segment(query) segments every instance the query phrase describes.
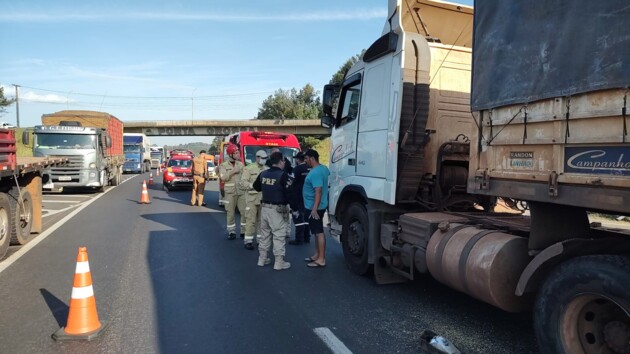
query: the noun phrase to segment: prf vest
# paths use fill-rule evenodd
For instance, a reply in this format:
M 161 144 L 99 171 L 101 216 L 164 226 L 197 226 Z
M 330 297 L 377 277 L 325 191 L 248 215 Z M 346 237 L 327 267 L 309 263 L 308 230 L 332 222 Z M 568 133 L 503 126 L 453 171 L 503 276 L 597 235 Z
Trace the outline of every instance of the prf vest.
M 285 197 L 284 191 L 285 187 L 281 182 L 281 178 L 284 172 L 284 170 L 274 169 L 272 170 L 267 170 L 262 172 L 261 175 L 262 202 L 271 204 L 280 205 L 284 205 L 289 204 Z

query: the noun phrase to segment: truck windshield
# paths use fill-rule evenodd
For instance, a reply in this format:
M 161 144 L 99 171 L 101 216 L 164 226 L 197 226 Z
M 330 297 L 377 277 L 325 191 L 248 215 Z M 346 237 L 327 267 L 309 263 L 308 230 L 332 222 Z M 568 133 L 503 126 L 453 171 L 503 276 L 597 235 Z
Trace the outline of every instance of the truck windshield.
M 184 168 L 191 167 L 192 163 L 192 160 L 178 160 L 170 159 L 168 163 L 168 167 L 179 167 Z
M 140 153 L 140 147 L 136 145 L 124 145 L 124 152 L 127 153 Z
M 64 134 L 38 134 L 36 136 L 36 148 L 45 149 L 96 149 L 96 140 L 95 135 Z
M 245 165 L 255 162 L 255 155 L 258 150 L 262 150 L 266 151 L 267 155 L 270 156 L 272 147 L 266 146 L 256 146 L 253 145 L 249 146 L 244 146 L 244 153 Z M 277 147 L 282 154 L 293 164 L 293 157 L 300 149 L 289 147 Z

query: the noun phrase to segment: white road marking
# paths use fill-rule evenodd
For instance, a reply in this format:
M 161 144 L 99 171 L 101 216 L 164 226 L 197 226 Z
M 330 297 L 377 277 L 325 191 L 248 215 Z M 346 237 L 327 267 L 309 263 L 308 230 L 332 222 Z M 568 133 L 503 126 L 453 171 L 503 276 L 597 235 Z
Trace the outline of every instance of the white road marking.
M 74 204 L 79 204 L 83 202 L 78 201 L 74 200 L 76 201 L 58 200 L 44 200 L 42 201 L 45 205 L 45 203 L 57 203 Z
M 314 333 L 323 341 L 332 352 L 334 354 L 353 354 L 327 327 L 322 327 L 313 329 Z
M 36 237 L 13 254 L 7 258 L 0 262 L 0 274 L 30 250 L 49 236 L 60 227 L 75 216 L 77 214 L 92 203 L 109 192 L 115 189 L 116 188 L 110 188 L 99 194 L 93 198 L 83 203 L 76 209 Z M 130 180 L 130 178 L 121 182 L 121 184 Z
M 71 209 L 76 207 L 80 205 L 81 204 L 75 204 L 77 205 L 72 205 L 68 207 L 61 209 L 57 210 L 43 209 L 41 210 L 47 212 L 47 214 L 42 216 L 45 217 L 46 217 L 54 215 Z

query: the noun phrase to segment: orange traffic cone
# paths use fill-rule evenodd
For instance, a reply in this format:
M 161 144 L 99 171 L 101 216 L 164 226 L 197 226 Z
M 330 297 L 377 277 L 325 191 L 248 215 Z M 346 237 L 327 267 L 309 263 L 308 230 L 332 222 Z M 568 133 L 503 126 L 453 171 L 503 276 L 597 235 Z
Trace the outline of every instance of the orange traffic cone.
M 160 175 L 161 166 L 158 166 L 157 170 L 156 171 L 156 176 L 159 177 Z
M 143 181 L 140 204 L 150 204 L 149 193 L 148 195 L 147 185 L 145 180 L 143 180 Z
M 106 328 L 108 323 L 104 321 L 99 321 L 96 307 L 96 303 L 92 285 L 92 280 L 89 266 L 87 248 L 79 246 L 77 258 L 72 292 L 69 309 L 67 324 L 52 335 L 52 338 L 59 341 L 66 340 L 92 340 L 101 334 Z
M 149 184 L 149 185 L 153 185 L 154 183 L 152 173 L 150 173 Z

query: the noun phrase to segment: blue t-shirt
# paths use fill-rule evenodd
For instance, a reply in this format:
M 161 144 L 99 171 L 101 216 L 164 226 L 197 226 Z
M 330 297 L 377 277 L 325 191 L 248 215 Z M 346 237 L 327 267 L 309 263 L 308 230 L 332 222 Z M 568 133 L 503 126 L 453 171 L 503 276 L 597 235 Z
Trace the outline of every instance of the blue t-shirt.
M 328 203 L 328 178 L 330 174 L 329 169 L 325 166 L 321 164 L 311 170 L 306 177 L 302 191 L 305 209 L 311 210 L 313 208 L 315 200 L 315 187 L 321 187 L 322 191 L 320 203 L 317 210 L 327 209 Z

